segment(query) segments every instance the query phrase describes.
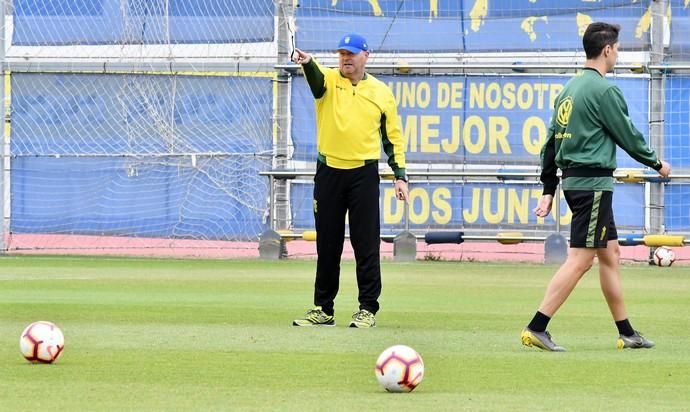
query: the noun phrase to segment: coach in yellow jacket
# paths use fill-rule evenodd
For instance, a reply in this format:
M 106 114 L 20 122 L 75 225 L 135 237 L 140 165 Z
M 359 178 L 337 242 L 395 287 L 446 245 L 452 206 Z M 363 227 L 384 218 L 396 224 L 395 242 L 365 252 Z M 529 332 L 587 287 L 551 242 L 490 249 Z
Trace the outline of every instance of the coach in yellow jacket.
M 345 217 L 348 211 L 351 243 L 356 257 L 359 309 L 352 317 L 351 327 L 365 328 L 376 326 L 375 315 L 379 309 L 378 299 L 381 291 L 380 254 L 379 180 L 378 161 L 383 147 L 395 176 L 395 191 L 398 199 L 407 201 L 408 189 L 405 171 L 405 146 L 394 96 L 385 84 L 366 72 L 365 68 L 369 55 L 369 47 L 364 37 L 353 33 L 343 37 L 338 45 L 339 69 L 321 67 L 311 55 L 298 49 L 293 54 L 293 62 L 301 65 L 315 100 L 318 158 L 315 178 L 313 206 L 317 236 L 317 265 L 314 298 L 314 309 L 308 311 L 304 318 L 294 320 L 294 326 L 335 326 L 334 301 L 339 288 L 340 264 L 345 232 Z

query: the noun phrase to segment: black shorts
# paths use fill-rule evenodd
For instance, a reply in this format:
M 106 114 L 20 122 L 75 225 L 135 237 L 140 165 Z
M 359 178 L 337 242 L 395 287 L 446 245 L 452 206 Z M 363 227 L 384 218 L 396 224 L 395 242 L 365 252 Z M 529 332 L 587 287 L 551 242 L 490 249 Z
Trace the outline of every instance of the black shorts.
M 612 191 L 568 190 L 563 193 L 572 214 L 570 242 L 570 247 L 577 248 L 606 248 L 608 241 L 618 239 L 612 208 Z

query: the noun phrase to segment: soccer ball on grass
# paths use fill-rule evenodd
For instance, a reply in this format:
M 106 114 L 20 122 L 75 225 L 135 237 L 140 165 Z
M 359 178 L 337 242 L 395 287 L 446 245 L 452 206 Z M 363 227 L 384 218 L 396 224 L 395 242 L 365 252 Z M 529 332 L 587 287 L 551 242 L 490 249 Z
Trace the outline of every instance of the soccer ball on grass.
M 657 248 L 654 252 L 653 256 L 654 262 L 657 266 L 667 267 L 672 265 L 676 258 L 675 254 L 673 250 L 664 246 L 662 246 Z
M 424 364 L 420 355 L 413 349 L 404 345 L 395 345 L 384 350 L 378 358 L 376 363 L 375 372 L 378 382 L 389 392 L 409 392 L 416 388 L 422 381 L 424 374 Z
M 62 331 L 53 323 L 46 321 L 38 321 L 31 324 L 25 328 L 20 337 L 20 350 L 25 359 L 34 363 L 52 363 L 60 356 L 64 348 L 64 337 Z

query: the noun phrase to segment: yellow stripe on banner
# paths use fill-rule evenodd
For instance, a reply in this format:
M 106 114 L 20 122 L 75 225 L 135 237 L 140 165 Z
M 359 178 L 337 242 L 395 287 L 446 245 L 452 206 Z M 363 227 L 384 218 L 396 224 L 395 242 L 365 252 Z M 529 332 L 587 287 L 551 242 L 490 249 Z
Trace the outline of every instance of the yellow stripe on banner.
M 105 71 L 101 70 L 86 70 L 76 71 L 54 70 L 42 70 L 37 73 L 52 74 L 97 74 L 106 75 L 110 74 L 129 75 L 154 75 L 159 76 L 163 75 L 170 76 L 174 75 L 181 76 L 190 76 L 223 77 L 245 77 L 268 78 L 276 79 L 277 75 L 273 72 L 242 72 L 220 71 L 211 71 L 207 72 L 201 71 L 148 71 L 140 70 L 136 71 L 114 70 L 109 70 Z
M 643 239 L 646 246 L 654 247 L 665 246 L 684 246 L 684 236 L 680 235 L 645 235 Z
M 160 72 L 143 72 L 138 74 L 172 75 L 189 76 L 227 77 L 247 77 L 270 78 L 274 79 L 278 76 L 273 72 L 239 72 L 217 71 L 209 72 L 197 71 L 167 72 L 162 71 Z M 134 72 L 122 72 L 122 74 L 129 74 Z M 107 72 L 103 74 L 108 74 L 112 72 Z

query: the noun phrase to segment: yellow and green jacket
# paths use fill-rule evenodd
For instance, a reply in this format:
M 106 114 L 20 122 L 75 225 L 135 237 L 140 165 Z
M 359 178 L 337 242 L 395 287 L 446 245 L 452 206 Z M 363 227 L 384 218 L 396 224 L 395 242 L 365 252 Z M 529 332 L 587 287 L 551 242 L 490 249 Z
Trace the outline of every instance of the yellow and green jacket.
M 394 96 L 386 84 L 368 74 L 354 87 L 349 79 L 341 75 L 339 69 L 321 67 L 312 57 L 309 63 L 303 65 L 304 74 L 315 99 L 318 159 L 329 166 L 340 169 L 353 169 L 378 160 L 381 155 L 381 145 L 388 157 L 388 162 L 396 177 L 405 178 L 405 139 L 402 133 L 400 121 Z

